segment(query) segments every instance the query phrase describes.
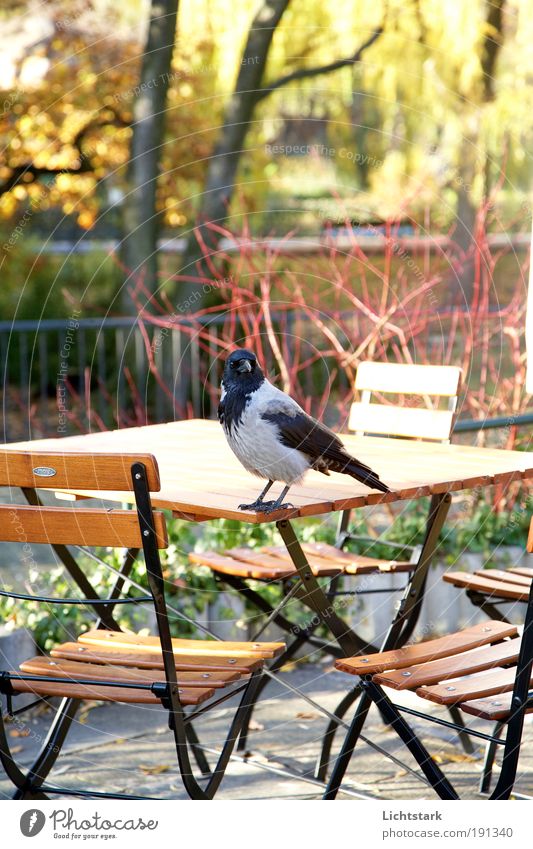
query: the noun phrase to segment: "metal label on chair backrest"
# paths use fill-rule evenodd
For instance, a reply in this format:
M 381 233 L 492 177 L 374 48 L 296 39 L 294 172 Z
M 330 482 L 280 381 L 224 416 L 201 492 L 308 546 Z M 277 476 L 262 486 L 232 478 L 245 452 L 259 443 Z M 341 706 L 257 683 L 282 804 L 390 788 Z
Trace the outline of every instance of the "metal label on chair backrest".
M 51 467 L 43 466 L 33 468 L 33 472 L 35 476 L 44 477 L 51 477 L 56 475 L 56 469 Z

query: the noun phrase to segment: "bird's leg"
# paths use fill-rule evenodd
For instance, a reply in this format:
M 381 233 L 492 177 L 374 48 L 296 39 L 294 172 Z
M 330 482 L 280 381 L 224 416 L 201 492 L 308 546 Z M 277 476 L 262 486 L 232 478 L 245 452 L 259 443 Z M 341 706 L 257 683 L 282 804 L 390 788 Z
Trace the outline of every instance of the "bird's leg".
M 260 508 L 261 512 L 270 513 L 280 509 L 289 509 L 295 506 L 288 502 L 284 504 L 283 500 L 287 494 L 290 488 L 291 484 L 286 485 L 277 499 L 277 500 L 270 502 L 264 502 Z
M 240 504 L 238 509 L 247 510 L 252 510 L 259 511 L 270 505 L 274 503 L 273 501 L 267 502 L 263 500 L 265 496 L 272 486 L 274 482 L 273 480 L 269 480 L 267 484 L 256 500 L 256 501 L 250 504 Z

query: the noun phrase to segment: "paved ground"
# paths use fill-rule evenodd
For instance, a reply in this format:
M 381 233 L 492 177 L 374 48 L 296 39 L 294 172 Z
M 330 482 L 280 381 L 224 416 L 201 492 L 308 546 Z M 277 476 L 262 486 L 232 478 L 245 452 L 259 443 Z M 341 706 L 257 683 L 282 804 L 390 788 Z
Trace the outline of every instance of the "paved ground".
M 86 704 L 72 729 L 62 758 L 49 779 L 56 785 L 71 788 L 80 787 L 147 795 L 162 799 L 185 797 L 176 766 L 175 750 L 161 709 L 102 703 L 89 709 Z M 274 682 L 266 691 L 255 716 L 256 726 L 250 737 L 251 758 L 231 762 L 217 798 L 238 799 L 314 799 L 320 797 L 320 787 L 297 778 L 282 776 L 277 771 L 289 768 L 311 775 L 326 720 L 315 708 Z M 359 751 L 354 756 L 345 787 L 354 794 L 380 799 L 434 798 L 431 790 L 405 769 L 361 743 Z M 480 774 L 482 750 L 478 743 L 473 756 L 465 756 L 451 730 L 432 726 L 425 738 L 432 753 L 466 798 L 479 798 L 476 789 Z M 332 671 L 329 662 L 321 665 L 305 664 L 282 674 L 283 680 L 302 689 L 331 711 L 345 691 L 348 677 Z M 49 724 L 51 711 L 41 710 L 21 717 L 9 725 L 10 739 L 22 763 L 29 763 Z M 394 733 L 385 728 L 373 711 L 364 733 L 411 767 L 416 766 Z M 516 790 L 533 794 L 533 717 L 528 717 Z M 211 746 L 220 746 L 233 708 L 229 706 L 198 723 L 200 738 Z M 0 798 L 8 798 L 11 791 L 7 781 L 0 776 Z M 480 730 L 489 730 L 487 723 L 479 723 Z M 348 793 L 338 798 L 349 799 Z

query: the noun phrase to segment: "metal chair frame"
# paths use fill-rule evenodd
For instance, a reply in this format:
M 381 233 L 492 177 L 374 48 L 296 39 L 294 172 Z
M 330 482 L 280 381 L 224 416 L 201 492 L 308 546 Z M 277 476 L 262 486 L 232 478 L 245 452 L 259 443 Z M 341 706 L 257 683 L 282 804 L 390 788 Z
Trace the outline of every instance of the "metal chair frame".
M 106 682 L 106 686 L 151 691 L 168 711 L 169 726 L 173 733 L 179 767 L 184 786 L 192 799 L 213 799 L 224 775 L 247 712 L 249 703 L 253 699 L 263 672 L 256 669 L 245 684 L 239 685 L 226 694 L 191 712 L 186 712 L 180 702 L 173 650 L 164 591 L 164 581 L 154 527 L 153 514 L 145 466 L 138 462 L 131 466 L 132 489 L 135 495 L 135 507 L 141 531 L 144 557 L 150 597 L 154 606 L 166 680 L 149 684 L 130 684 Z M 16 787 L 14 799 L 43 799 L 58 794 L 84 797 L 137 799 L 147 797 L 82 790 L 74 791 L 47 783 L 46 779 L 60 754 L 70 727 L 80 703 L 78 699 L 63 698 L 41 750 L 28 770 L 22 771 L 11 752 L 3 718 L 0 714 L 0 760 L 8 777 Z M 210 773 L 192 725 L 194 719 L 240 692 L 242 696 L 231 723 L 230 728 L 214 769 Z M 101 627 L 119 630 L 111 614 L 116 603 L 138 603 L 138 599 L 119 599 L 120 591 L 133 562 L 133 551 L 129 551 L 111 594 L 107 599 L 99 598 L 65 545 L 54 547 L 85 596 L 83 601 L 98 611 Z M 15 679 L 31 681 L 65 683 L 63 679 L 50 676 L 35 676 L 4 671 L 0 675 L 0 691 L 8 698 L 8 713 L 12 706 L 12 700 L 17 694 L 11 683 Z M 193 771 L 189 749 L 200 764 L 206 783 L 202 788 Z M 65 599 L 34 596 L 35 601 L 65 604 Z M 69 681 L 87 686 L 102 684 L 87 677 Z M 36 494 L 27 493 L 34 505 L 39 503 Z
M 375 704 L 416 760 L 426 778 L 441 799 L 458 800 L 459 795 L 408 722 L 404 718 L 404 714 L 455 730 L 460 734 L 486 740 L 487 746 L 480 787 L 482 794 L 489 791 L 495 754 L 498 746 L 503 746 L 502 768 L 497 783 L 489 798 L 497 800 L 508 799 L 512 793 L 516 777 L 525 715 L 527 711 L 533 709 L 533 693 L 530 683 L 533 666 L 533 583 L 529 593 L 524 625 L 511 700 L 511 712 L 506 719 L 495 722 L 494 733 L 488 734 L 393 702 L 382 687 L 373 681 L 371 675 L 359 677 L 360 697 L 349 729 L 337 758 L 323 798 L 330 801 L 335 798 L 358 741 L 371 705 Z M 506 726 L 507 732 L 503 740 L 501 735 Z

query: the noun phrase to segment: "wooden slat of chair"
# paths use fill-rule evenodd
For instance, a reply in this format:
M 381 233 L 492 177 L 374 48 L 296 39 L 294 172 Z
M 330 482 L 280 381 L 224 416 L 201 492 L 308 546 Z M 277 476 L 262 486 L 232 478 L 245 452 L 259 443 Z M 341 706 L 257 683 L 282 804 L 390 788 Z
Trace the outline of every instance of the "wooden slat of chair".
M 152 454 L 135 454 L 58 452 L 20 451 L 2 448 L 0 452 L 0 486 L 43 489 L 68 489 L 102 491 L 132 491 L 131 468 L 134 463 L 139 462 L 145 464 L 149 491 L 155 492 L 160 490 L 160 481 L 157 462 Z
M 283 573 L 284 567 L 279 558 L 271 555 L 263 549 L 258 550 L 245 547 L 237 547 L 224 550 L 224 555 L 230 557 L 239 562 L 259 567 L 266 570 L 272 569 L 274 573 Z M 297 572 L 293 566 L 293 572 Z
M 442 705 L 456 704 L 462 702 L 483 698 L 510 691 L 513 689 L 516 673 L 516 668 L 512 667 L 508 669 L 495 669 L 488 672 L 470 676 L 460 680 L 452 680 L 441 684 L 430 686 L 422 686 L 416 690 L 417 695 L 421 697 Z M 533 673 L 530 679 L 533 683 Z
M 450 572 L 443 575 L 443 580 L 455 586 L 477 592 L 488 597 L 494 597 L 518 601 L 527 601 L 529 594 L 529 589 L 513 583 L 501 581 L 494 581 L 476 574 L 461 572 Z
M 160 699 L 148 690 L 139 690 L 101 685 L 86 685 L 64 682 L 27 681 L 18 679 L 11 679 L 12 686 L 15 691 L 21 693 L 31 693 L 39 696 L 68 698 L 129 703 L 136 704 L 161 704 Z M 180 701 L 185 706 L 199 705 L 209 699 L 215 694 L 215 690 L 211 688 L 179 688 Z
M 235 657 L 247 657 L 269 659 L 275 657 L 285 649 L 285 643 L 217 641 L 213 640 L 195 640 L 172 638 L 172 644 L 175 655 L 183 654 L 188 655 L 226 655 L 230 653 Z M 136 650 L 141 646 L 146 650 L 160 654 L 160 643 L 158 637 L 103 630 L 91 630 L 79 636 L 79 642 L 85 645 L 100 645 L 104 644 Z
M 379 391 L 389 393 L 435 395 L 445 397 L 451 397 L 457 395 L 461 378 L 461 370 L 457 367 L 410 364 L 362 362 L 358 366 L 355 383 L 355 388 L 359 390 Z
M 163 670 L 153 669 L 143 669 L 128 667 L 108 661 L 108 664 L 85 663 L 76 661 L 54 659 L 43 656 L 38 656 L 23 662 L 19 667 L 21 672 L 32 675 L 44 675 L 69 679 L 84 678 L 106 681 L 114 681 L 127 684 L 128 682 L 147 683 L 166 680 Z M 178 675 L 178 685 L 186 687 L 207 687 L 216 689 L 223 688 L 239 680 L 241 676 L 239 672 L 231 671 L 202 670 L 197 672 L 185 671 L 180 671 Z
M 349 428 L 355 432 L 415 438 L 428 440 L 441 441 L 448 440 L 454 419 L 454 412 L 446 410 L 436 410 L 420 408 L 412 408 L 373 403 L 354 402 L 351 407 L 349 419 Z
M 461 371 L 458 367 L 387 363 L 362 362 L 358 367 L 355 380 L 355 389 L 361 393 L 361 401 L 353 403 L 350 411 L 349 428 L 359 434 L 365 433 L 440 442 L 449 441 L 454 421 L 458 394 L 461 381 Z M 423 406 L 388 404 L 381 402 L 371 402 L 372 392 L 381 394 L 410 395 L 423 400 Z M 444 410 L 430 408 L 431 397 L 448 398 L 448 409 Z
M 306 554 L 310 556 L 310 565 L 316 559 L 315 549 L 319 556 L 323 557 L 325 561 L 339 567 L 344 574 L 353 576 L 378 572 L 404 572 L 413 570 L 414 565 L 406 561 L 389 560 L 346 552 L 329 545 L 318 543 L 309 543 L 302 546 Z M 333 552 L 337 552 L 337 556 L 333 556 Z
M 278 576 L 283 576 L 284 570 L 290 570 L 289 574 L 295 575 L 297 571 L 286 549 L 284 555 L 279 553 L 279 547 L 264 547 L 258 551 L 243 547 L 226 550 L 225 554 L 247 563 L 260 565 L 265 568 L 272 568 L 277 571 Z M 339 565 L 331 562 L 326 558 L 312 555 L 309 559 L 309 564 L 312 571 L 317 577 L 326 577 L 338 575 L 341 571 Z
M 403 562 L 391 560 L 390 561 L 368 558 L 369 562 L 365 562 L 367 559 L 362 556 L 360 562 L 354 565 L 345 567 L 345 574 L 354 576 L 361 575 L 366 575 L 378 572 L 387 574 L 392 573 L 407 573 L 413 571 L 416 565 L 405 561 Z
M 497 721 L 506 719 L 510 715 L 512 694 L 508 692 L 500 695 L 464 702 L 460 705 L 460 709 L 466 713 L 490 721 Z M 526 710 L 526 714 L 533 712 L 533 707 Z
M 374 674 L 396 669 L 404 669 L 413 665 L 435 660 L 499 641 L 507 637 L 515 637 L 518 629 L 512 625 L 496 621 L 489 621 L 485 623 L 476 624 L 456 633 L 418 644 L 406 646 L 395 650 L 337 660 L 335 664 L 336 668 L 351 674 L 362 675 Z
M 143 646 L 135 646 L 135 650 L 106 645 L 94 646 L 83 645 L 78 642 L 68 642 L 51 649 L 51 657 L 98 664 L 115 663 L 122 666 L 162 670 L 164 667 L 162 654 L 151 651 Z M 253 658 L 233 657 L 229 654 L 223 655 L 194 655 L 176 654 L 175 659 L 175 666 L 177 671 L 185 671 L 200 672 L 204 671 L 223 672 L 229 669 L 244 674 L 248 674 L 260 668 L 262 664 L 262 658 Z
M 61 507 L 46 507 L 23 505 L 0 505 L 0 521 L 2 541 L 11 542 L 67 544 L 76 545 L 138 548 L 142 547 L 142 537 L 136 512 L 124 510 L 75 507 L 68 509 Z M 163 549 L 169 546 L 164 515 L 160 512 L 154 511 L 154 530 L 156 534 L 158 547 Z
M 508 570 L 490 569 L 483 569 L 474 572 L 475 575 L 481 577 L 487 577 L 496 582 L 501 581 L 529 588 L 531 585 L 531 578 L 522 575 L 516 574 Z
M 387 567 L 390 563 L 397 567 L 406 566 L 412 569 L 413 565 L 406 561 L 399 561 L 366 556 L 338 549 L 335 546 L 324 543 L 308 543 L 303 545 L 303 548 L 306 553 L 321 556 L 341 565 L 348 574 L 356 574 L 355 570 L 362 570 L 373 565 L 375 570 L 376 568 L 390 571 Z
M 510 567 L 504 571 L 510 574 L 514 574 L 529 578 L 529 579 L 533 579 L 533 568 L 521 567 Z
M 257 580 L 277 580 L 293 576 L 296 572 L 293 565 L 286 565 L 281 563 L 277 568 L 266 568 L 229 557 L 213 551 L 206 551 L 202 552 L 190 552 L 189 559 L 191 563 L 199 565 L 208 565 L 212 570 L 222 574 L 227 574 L 243 578 L 249 578 Z
M 487 669 L 513 663 L 517 660 L 521 642 L 520 638 L 516 637 L 497 644 L 479 648 L 425 663 L 411 666 L 407 670 L 403 669 L 387 671 L 374 676 L 374 681 L 379 684 L 397 690 L 413 689 L 425 685 L 432 685 L 453 678 L 480 672 Z

